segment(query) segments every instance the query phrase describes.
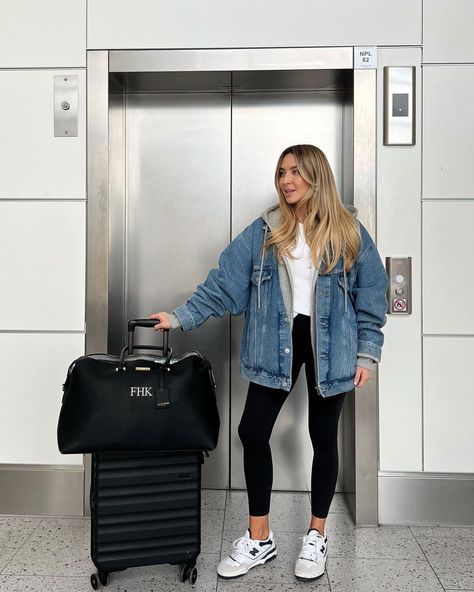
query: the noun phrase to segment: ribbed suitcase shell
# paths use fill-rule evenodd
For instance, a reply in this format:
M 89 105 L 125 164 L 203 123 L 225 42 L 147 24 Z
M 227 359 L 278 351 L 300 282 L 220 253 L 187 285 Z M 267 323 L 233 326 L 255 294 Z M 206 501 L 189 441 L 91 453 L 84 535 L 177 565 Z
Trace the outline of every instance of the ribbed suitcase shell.
M 200 520 L 202 452 L 161 453 L 104 453 L 94 454 L 92 460 L 91 503 L 91 557 L 97 568 L 107 572 L 123 570 L 129 567 L 166 563 L 193 565 L 200 552 L 201 526 Z

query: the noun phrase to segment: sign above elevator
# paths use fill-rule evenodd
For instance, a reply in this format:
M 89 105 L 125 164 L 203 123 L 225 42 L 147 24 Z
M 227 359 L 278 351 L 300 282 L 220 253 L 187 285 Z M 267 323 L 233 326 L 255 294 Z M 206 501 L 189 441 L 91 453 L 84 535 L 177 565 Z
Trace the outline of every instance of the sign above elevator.
M 362 47 L 354 47 L 354 69 L 377 69 L 377 46 L 364 46 Z

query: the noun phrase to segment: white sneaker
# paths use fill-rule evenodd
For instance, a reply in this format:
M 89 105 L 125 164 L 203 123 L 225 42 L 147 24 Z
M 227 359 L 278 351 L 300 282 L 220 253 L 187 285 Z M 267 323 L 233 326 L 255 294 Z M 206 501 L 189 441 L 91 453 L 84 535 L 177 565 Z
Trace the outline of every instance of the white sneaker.
M 262 541 L 251 539 L 249 530 L 246 530 L 245 535 L 235 540 L 233 544 L 233 548 L 229 556 L 224 559 L 218 564 L 217 569 L 218 575 L 224 578 L 234 578 L 245 574 L 252 568 L 258 565 L 261 565 L 276 557 L 277 553 L 272 531 L 270 531 L 269 536 L 266 540 Z
M 303 541 L 300 553 L 295 566 L 295 575 L 298 580 L 305 581 L 311 581 L 320 577 L 324 574 L 327 555 L 327 549 L 328 543 L 327 535 L 322 536 L 316 529 L 311 529 L 306 536 L 302 537 Z

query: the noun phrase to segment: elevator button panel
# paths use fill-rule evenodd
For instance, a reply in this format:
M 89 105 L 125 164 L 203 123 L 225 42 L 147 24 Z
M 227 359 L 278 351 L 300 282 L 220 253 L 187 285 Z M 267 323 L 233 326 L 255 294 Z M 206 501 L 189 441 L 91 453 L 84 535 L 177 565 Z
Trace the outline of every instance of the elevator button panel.
M 386 257 L 386 268 L 389 279 L 389 285 L 387 297 L 388 301 L 388 314 L 411 314 L 412 310 L 412 286 L 411 257 Z
M 415 145 L 415 67 L 410 66 L 396 67 L 386 66 L 384 70 L 384 145 Z
M 78 75 L 68 75 L 54 75 L 54 137 L 78 137 Z

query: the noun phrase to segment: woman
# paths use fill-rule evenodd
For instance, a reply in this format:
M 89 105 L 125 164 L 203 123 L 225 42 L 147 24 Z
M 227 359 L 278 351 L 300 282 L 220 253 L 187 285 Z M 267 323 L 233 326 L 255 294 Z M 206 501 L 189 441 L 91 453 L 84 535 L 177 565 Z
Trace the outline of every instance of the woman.
M 249 526 L 243 537 L 235 540 L 231 554 L 219 563 L 217 570 L 220 577 L 231 578 L 243 575 L 251 568 L 273 559 L 277 553 L 274 536 L 268 523 L 272 482 L 272 462 L 269 439 L 280 409 L 291 391 L 304 362 L 309 398 L 309 430 L 314 452 L 311 483 L 311 519 L 295 567 L 296 578 L 306 581 L 316 580 L 324 574 L 328 543 L 325 522 L 334 493 L 338 470 L 337 429 L 346 393 L 355 386 L 360 388 L 370 380 L 373 364 L 380 361 L 383 336 L 381 331 L 386 319 L 388 278 L 376 248 L 366 229 L 357 221 L 355 208 L 343 204 L 338 194 L 330 166 L 323 152 L 313 145 L 296 145 L 285 149 L 278 160 L 275 176 L 279 204 L 267 210 L 231 242 L 219 257 L 219 268 L 212 271 L 185 304 L 178 307 L 169 315 L 163 312 L 152 315 L 159 322 L 154 330 L 181 327 L 184 331 L 196 328 L 212 315 L 220 318 L 226 311 L 236 315 L 246 312 L 240 355 L 240 372 L 251 381 L 239 429 L 244 451 L 244 467 L 249 505 Z

